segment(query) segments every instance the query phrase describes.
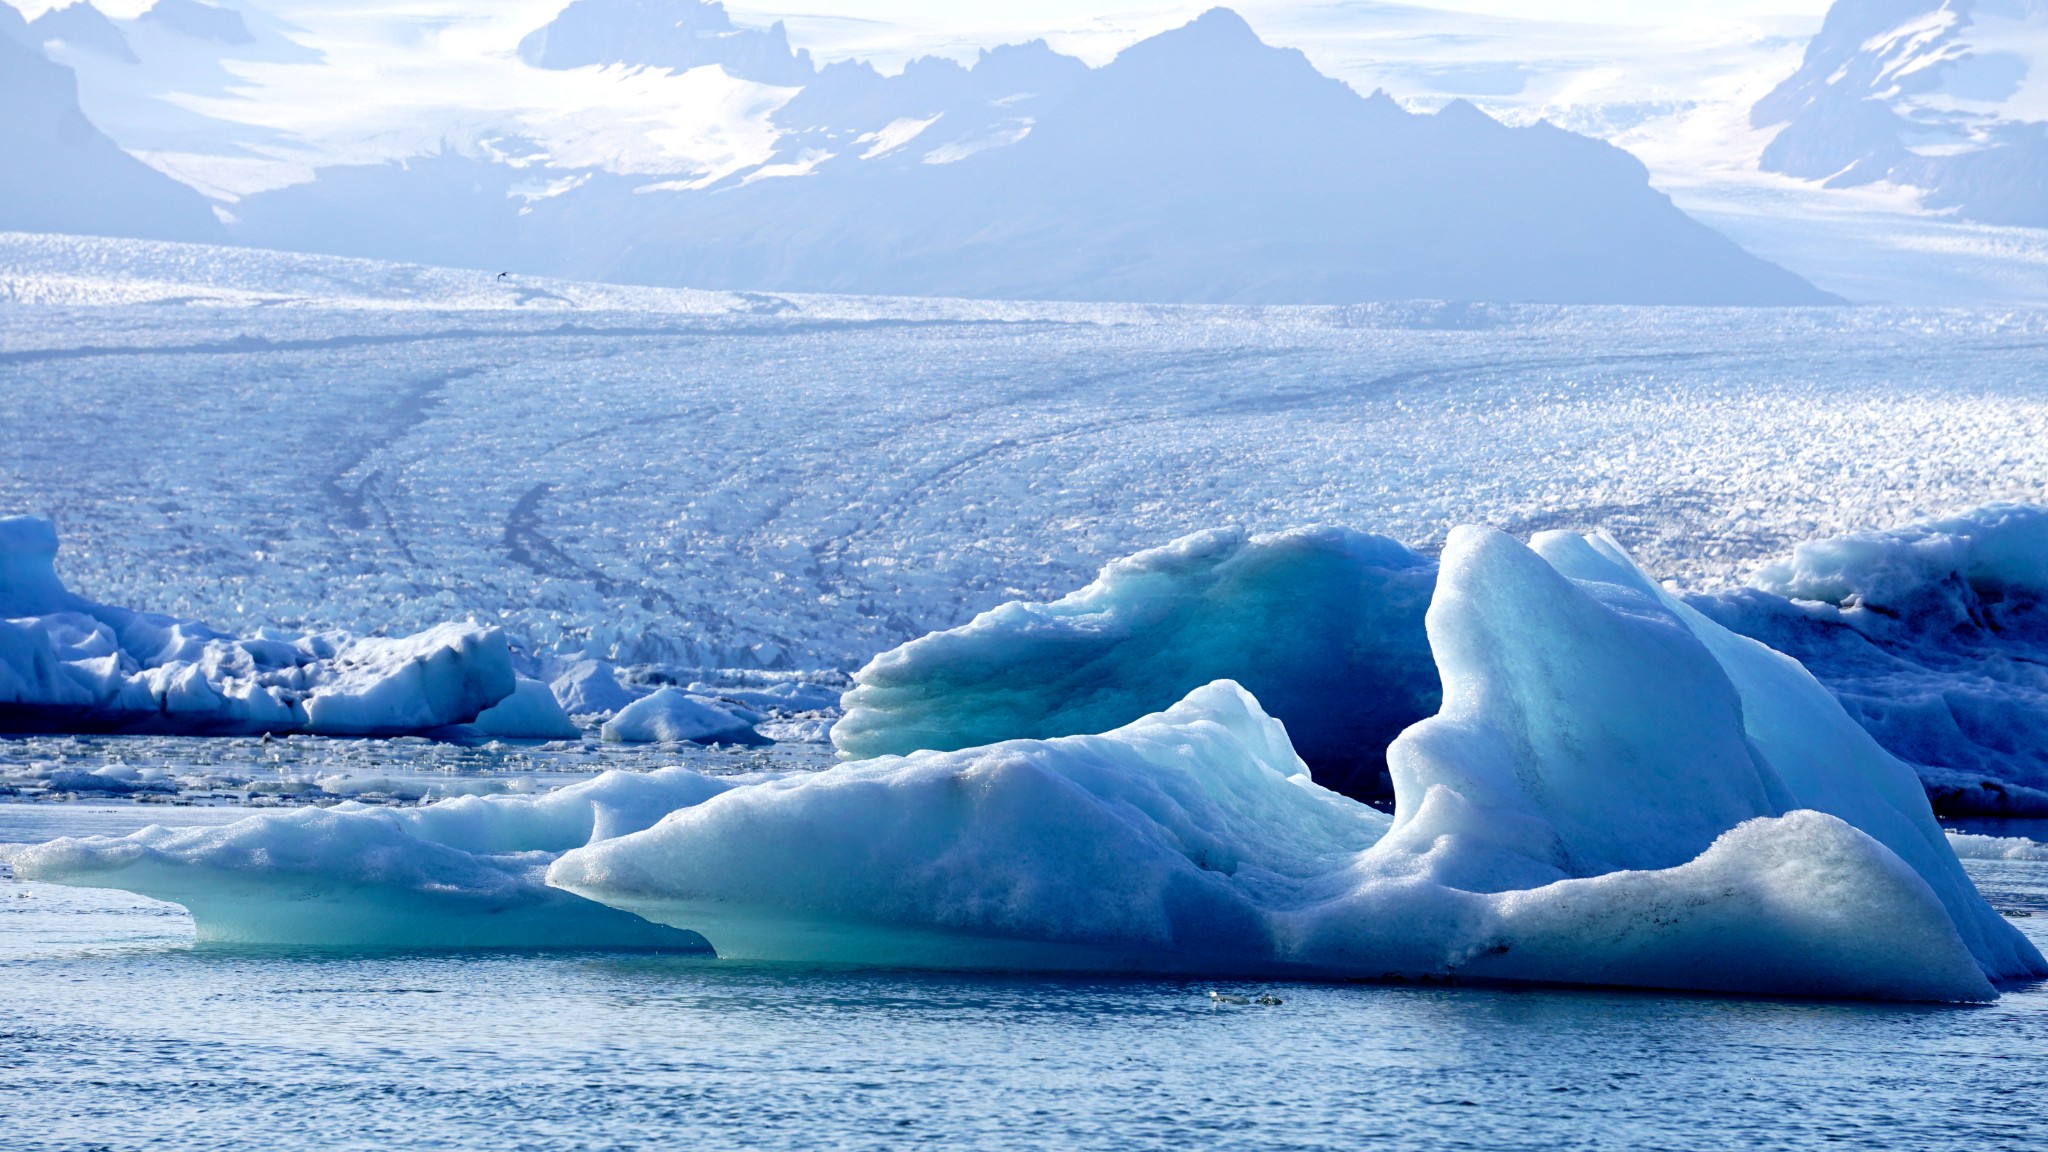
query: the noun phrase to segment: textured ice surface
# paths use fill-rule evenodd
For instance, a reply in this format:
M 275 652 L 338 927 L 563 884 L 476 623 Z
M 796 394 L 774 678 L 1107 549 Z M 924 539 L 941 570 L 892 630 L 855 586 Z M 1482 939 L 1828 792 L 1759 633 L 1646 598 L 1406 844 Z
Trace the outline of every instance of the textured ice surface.
M 1995 505 L 1890 530 L 1859 532 L 1799 544 L 1789 556 L 1760 567 L 1747 590 L 1691 598 L 1694 606 L 1726 625 L 1796 657 L 1839 695 L 1845 707 L 1890 750 L 1916 764 L 1944 812 L 2048 815 L 2048 507 Z
M 1610 983 L 1739 991 L 1971 1000 L 1993 996 L 1991 981 L 2048 974 L 2040 954 L 1984 903 L 1958 865 L 1907 766 L 1883 752 L 1798 665 L 1683 608 L 1608 542 L 1552 532 L 1529 548 L 1494 530 L 1462 530 L 1451 536 L 1427 630 L 1444 682 L 1444 711 L 1404 732 L 1389 753 L 1399 806 L 1393 821 L 1311 784 L 1282 727 L 1228 680 L 1200 688 L 1175 707 L 1109 733 L 881 758 L 724 794 L 641 833 L 568 853 L 549 870 L 549 883 L 708 937 L 721 954 L 772 959 L 979 967 L 1306 972 Z
M 1090 585 L 1051 603 L 1012 602 L 986 612 L 960 628 L 928 635 L 877 657 L 858 672 L 832 739 L 849 758 L 964 748 L 1006 740 L 1104 732 L 1168 707 L 1196 687 L 1220 679 L 1234 679 L 1285 725 L 1293 746 L 1327 787 L 1350 794 L 1385 795 L 1383 750 L 1402 729 L 1436 711 L 1439 691 L 1421 622 L 1437 577 L 1434 563 L 1394 541 L 1345 529 L 1320 527 L 1258 537 L 1215 529 L 1112 563 Z
M 255 816 L 226 826 L 170 829 L 155 825 L 125 837 L 64 838 L 14 853 L 10 863 L 22 878 L 76 885 L 124 889 L 182 905 L 191 913 L 202 943 L 360 949 L 429 948 L 703 948 L 701 939 L 596 905 L 540 883 L 545 866 L 567 849 L 646 828 L 665 814 L 724 791 L 729 785 L 681 767 L 646 773 L 614 772 L 540 796 L 462 797 L 411 810 L 348 805 Z
M 1611 529 L 1655 574 L 1701 588 L 1730 583 L 1802 540 L 1994 500 L 2048 497 L 2048 417 L 2038 365 L 2048 321 L 2033 312 L 1869 310 L 1766 312 L 1412 305 L 1326 309 L 1126 308 L 668 292 L 543 281 L 498 285 L 490 275 L 202 247 L 10 236 L 0 242 L 0 298 L 40 302 L 0 306 L 0 506 L 57 517 L 71 586 L 101 602 L 142 605 L 246 634 L 261 626 L 405 632 L 468 616 L 503 626 L 521 653 L 706 667 L 854 668 L 883 651 L 1011 600 L 1048 601 L 1084 585 L 1110 560 L 1218 525 L 1263 533 L 1316 522 L 1358 526 L 1433 552 L 1452 523 Z
M 294 636 L 267 630 L 241 639 L 186 620 L 98 604 L 68 593 L 54 573 L 58 536 L 48 520 L 0 516 L 0 731 L 105 730 L 211 733 L 302 731 L 330 735 L 389 735 L 425 731 L 466 722 L 513 692 L 512 658 L 501 630 L 474 624 L 441 624 L 411 637 L 353 639 L 343 632 Z

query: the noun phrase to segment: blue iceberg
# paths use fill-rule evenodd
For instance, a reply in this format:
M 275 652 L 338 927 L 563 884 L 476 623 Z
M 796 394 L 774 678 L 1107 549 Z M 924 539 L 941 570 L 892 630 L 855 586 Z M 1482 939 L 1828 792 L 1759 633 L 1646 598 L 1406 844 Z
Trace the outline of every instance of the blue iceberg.
M 962 627 L 929 635 L 878 656 L 858 672 L 831 740 L 852 760 L 925 749 L 948 751 L 1009 740 L 1104 732 L 1166 708 L 1203 684 L 1227 678 L 1244 686 L 1278 719 L 1320 783 L 1353 796 L 1387 796 L 1384 749 L 1404 727 L 1435 712 L 1440 694 L 1422 623 L 1436 580 L 1435 564 L 1391 539 L 1341 528 L 1321 527 L 1257 536 L 1230 529 L 1202 532 L 1110 564 L 1092 584 L 1052 603 L 1009 603 L 984 613 Z
M 1607 540 L 1548 533 L 1527 547 L 1495 531 L 1461 529 L 1450 537 L 1426 627 L 1444 683 L 1444 710 L 1407 730 L 1389 750 L 1398 811 L 1392 819 L 1313 784 L 1280 725 L 1234 682 L 1205 685 L 1171 708 L 1109 732 L 876 759 L 730 792 L 674 814 L 646 831 L 568 852 L 548 870 L 550 884 L 706 937 L 721 955 L 777 960 L 961 967 L 1553 981 L 1762 993 L 1969 1001 L 1995 998 L 1995 983 L 2048 975 L 2048 963 L 1970 886 L 1907 766 L 1881 749 L 1797 663 L 1727 631 L 1668 596 Z

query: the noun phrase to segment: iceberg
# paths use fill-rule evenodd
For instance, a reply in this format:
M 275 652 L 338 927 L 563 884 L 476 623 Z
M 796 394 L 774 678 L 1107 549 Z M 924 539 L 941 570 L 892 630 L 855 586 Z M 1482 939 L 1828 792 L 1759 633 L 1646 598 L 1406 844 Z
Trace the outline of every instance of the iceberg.
M 614 666 L 603 661 L 582 660 L 569 665 L 552 683 L 551 688 L 558 702 L 568 714 L 579 716 L 616 713 L 639 698 L 643 693 L 633 691 L 620 683 Z
M 519 676 L 512 694 L 480 713 L 471 724 L 481 735 L 494 738 L 520 740 L 578 740 L 583 733 L 557 700 L 549 685 L 534 679 Z
M 1566 982 L 1757 993 L 1977 1001 L 1996 997 L 1995 982 L 2048 976 L 2048 962 L 1976 894 L 1935 822 L 1909 768 L 1877 746 L 1796 663 L 1717 626 L 1659 589 L 1609 540 L 1550 533 L 1525 546 L 1498 532 L 1462 528 L 1450 536 L 1426 625 L 1444 687 L 1443 711 L 1403 732 L 1387 753 L 1398 806 L 1392 819 L 1314 784 L 1281 725 L 1237 683 L 1203 685 L 1173 707 L 1108 732 L 882 757 L 724 793 L 641 832 L 572 850 L 549 867 L 548 883 L 658 922 L 702 933 L 724 957 L 945 967 L 1226 973 Z
M 664 815 L 717 794 L 729 785 L 679 767 L 647 773 L 614 772 L 540 796 L 469 796 L 406 810 L 346 804 L 256 816 L 223 826 L 174 829 L 154 826 L 125 837 L 67 838 L 15 851 L 11 863 L 20 879 L 126 890 L 186 907 L 203 944 L 357 950 L 468 948 L 704 950 L 702 938 L 596 904 L 541 883 L 545 866 L 565 850 L 649 827 Z
M 1402 729 L 1436 711 L 1440 692 L 1422 623 L 1436 580 L 1436 565 L 1391 539 L 1341 528 L 1315 527 L 1256 537 L 1234 529 L 1202 532 L 1109 564 L 1093 583 L 1053 603 L 1012 602 L 983 613 L 965 626 L 925 636 L 876 657 L 856 674 L 831 740 L 851 760 L 923 750 L 949 751 L 1010 740 L 1104 732 L 1166 708 L 1203 683 L 1229 678 L 1244 686 L 1279 720 L 1321 784 L 1365 799 L 1389 795 L 1383 750 Z
M 1610 538 L 1548 532 L 1525 544 L 1494 530 L 1461 528 L 1449 535 L 1423 625 L 1443 703 L 1385 750 L 1396 807 L 1392 817 L 1316 783 L 1283 722 L 1229 678 L 1197 686 L 1166 708 L 1103 731 L 880 756 L 735 785 L 674 768 L 643 776 L 615 772 L 548 796 L 469 797 L 401 811 L 346 804 L 206 829 L 51 842 L 13 856 L 22 878 L 124 888 L 186 905 L 206 942 L 332 947 L 712 947 L 721 957 L 767 961 L 1003 970 L 1534 982 L 1957 1002 L 1994 1000 L 2002 984 L 2048 976 L 2048 961 L 1976 892 L 1939 826 L 1911 767 L 1885 750 L 1799 662 L 1729 630 L 1647 577 Z M 611 724 L 669 739 L 710 710 L 742 724 L 741 707 L 666 687 L 614 716 Z
M 1789 557 L 1760 567 L 1743 590 L 1689 597 L 1688 604 L 1726 627 L 1796 657 L 1839 697 L 1843 706 L 1891 752 L 1914 764 L 1939 810 L 1952 815 L 2048 815 L 2048 508 L 1998 503 L 1889 531 L 1856 533 L 1801 543 Z
M 617 742 L 665 743 L 678 742 L 756 744 L 765 742 L 753 726 L 764 717 L 737 705 L 666 686 L 624 707 L 601 727 L 602 739 Z
M 59 537 L 46 519 L 0 516 L 0 731 L 109 731 L 210 735 L 280 733 L 355 736 L 403 735 L 463 724 L 512 695 L 517 685 L 508 643 L 500 630 L 471 623 L 447 623 L 404 638 L 355 638 L 337 631 L 296 636 L 265 630 L 254 637 L 236 637 L 190 621 L 93 603 L 68 591 L 54 571 Z

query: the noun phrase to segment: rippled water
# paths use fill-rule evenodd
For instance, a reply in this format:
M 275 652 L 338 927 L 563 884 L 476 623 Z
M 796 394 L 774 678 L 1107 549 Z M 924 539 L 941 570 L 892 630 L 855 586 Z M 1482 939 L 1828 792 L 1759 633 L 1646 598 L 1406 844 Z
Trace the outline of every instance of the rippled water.
M 1207 983 L 978 977 L 745 966 L 696 957 L 550 954 L 412 955 L 347 958 L 195 950 L 181 910 L 126 895 L 9 881 L 0 885 L 0 1141 L 8 1149 L 508 1149 L 1026 1147 L 1067 1148 L 1809 1148 L 2017 1149 L 2041 1147 L 2048 1111 L 2038 1084 L 2048 1048 L 2048 989 L 2014 991 L 1994 1006 L 1970 1008 L 1823 1003 L 1585 991 L 1391 985 L 1271 985 L 1280 1006 L 1214 1006 Z M 0 804 L 0 842 L 234 817 L 238 810 L 130 805 Z M 2048 863 L 1969 862 L 1982 888 L 2041 944 L 2048 939 Z

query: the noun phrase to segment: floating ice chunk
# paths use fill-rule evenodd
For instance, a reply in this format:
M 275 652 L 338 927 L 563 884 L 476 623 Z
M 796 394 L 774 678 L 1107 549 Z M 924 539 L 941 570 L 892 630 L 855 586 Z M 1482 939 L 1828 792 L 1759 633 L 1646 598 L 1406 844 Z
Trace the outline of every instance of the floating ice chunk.
M 270 634 L 240 639 L 189 621 L 91 603 L 66 591 L 55 575 L 56 533 L 48 522 L 26 517 L 0 518 L 0 616 L 0 672 L 0 731 L 79 729 L 200 734 L 296 732 L 342 735 L 396 735 L 467 723 L 514 688 L 509 648 L 501 631 L 472 624 L 446 624 L 409 638 L 352 640 L 339 632 L 286 639 Z
M 611 714 L 621 710 L 642 696 L 621 684 L 612 665 L 602 661 L 585 660 L 574 663 L 552 683 L 552 691 L 564 710 L 571 715 Z
M 2048 815 L 2048 509 L 2004 503 L 1887 532 L 1866 532 L 1802 543 L 1789 558 L 1761 567 L 1748 590 L 1690 597 L 1688 603 L 1717 622 L 1794 656 L 1835 692 L 1848 712 L 1893 753 L 1913 763 L 1940 811 L 1951 814 Z
M 1210 970 L 1271 967 L 1274 948 L 1264 908 L 1299 903 L 1383 831 L 1386 817 L 1313 785 L 1280 726 L 1241 687 L 1225 682 L 1199 689 L 1171 709 L 1110 733 L 866 761 L 741 789 L 672 816 L 649 833 L 569 854 L 550 871 L 549 882 L 666 924 L 686 924 L 709 937 L 722 955 L 768 959 L 952 966 Z
M 178 829 L 153 826 L 127 837 L 64 839 L 17 851 L 11 863 L 22 879 L 127 890 L 187 907 L 202 943 L 352 949 L 457 948 L 703 948 L 702 940 L 546 887 L 540 882 L 545 865 L 566 849 L 646 828 L 670 811 L 704 801 L 728 786 L 679 767 L 646 774 L 615 772 L 544 795 L 465 797 L 411 810 L 348 805 L 257 816 L 224 826 Z
M 581 737 L 582 731 L 570 718 L 547 684 L 520 676 L 512 694 L 480 713 L 472 724 L 482 735 L 506 739 L 541 740 L 575 740 Z
M 690 694 L 673 687 L 664 687 L 622 709 L 602 726 L 601 737 L 607 741 L 634 742 L 760 743 L 762 739 L 752 725 L 758 715 L 747 716 L 716 700 Z
M 1947 832 L 1947 840 L 1952 850 L 1959 858 L 1985 860 L 2036 861 L 2048 862 L 2048 844 L 2022 837 L 2005 837 L 1955 832 Z
M 393 639 L 372 638 L 352 642 L 334 658 L 328 675 L 305 700 L 306 731 L 326 735 L 395 735 L 468 721 L 514 693 L 516 679 L 502 632 L 469 624 L 443 624 L 415 636 Z
M 60 544 L 53 522 L 26 516 L 0 517 L 0 617 L 11 618 L 47 615 L 68 610 L 73 600 L 55 573 L 54 562 Z
M 1442 713 L 1407 730 L 1389 752 L 1399 807 L 1394 821 L 1310 784 L 1280 725 L 1236 684 L 1209 684 L 1169 710 L 1107 733 L 877 759 L 731 792 L 636 834 L 567 853 L 549 871 L 550 884 L 707 937 L 721 954 L 783 960 L 973 967 L 1482 977 L 1775 993 L 1965 1000 L 1994 998 L 1993 981 L 2048 974 L 2040 955 L 1981 901 L 1946 848 L 1904 766 L 1878 749 L 1798 667 L 1683 610 L 1607 542 L 1546 535 L 1534 551 L 1497 532 L 1462 529 L 1451 534 L 1428 626 L 1445 686 Z
M 1200 533 L 1108 565 L 1091 585 L 1051 603 L 1009 603 L 984 613 L 963 627 L 926 636 L 877 657 L 857 674 L 832 740 L 853 759 L 925 749 L 949 750 L 1006 740 L 1106 731 L 1167 707 L 1200 685 L 1226 677 L 1244 685 L 1285 725 L 1298 751 L 1325 785 L 1356 795 L 1385 795 L 1383 749 L 1404 727 L 1436 710 L 1438 685 L 1421 623 L 1436 579 L 1434 565 L 1392 539 L 1326 526 L 1255 537 L 1226 529 Z

